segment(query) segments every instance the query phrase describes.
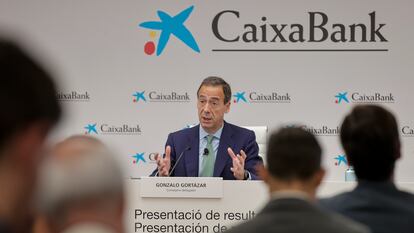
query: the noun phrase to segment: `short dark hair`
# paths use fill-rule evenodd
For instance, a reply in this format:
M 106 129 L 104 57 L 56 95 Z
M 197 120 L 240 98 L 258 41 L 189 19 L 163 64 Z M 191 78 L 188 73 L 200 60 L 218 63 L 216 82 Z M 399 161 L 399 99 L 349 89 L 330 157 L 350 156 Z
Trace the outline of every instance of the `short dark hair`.
M 321 158 L 322 150 L 318 142 L 313 134 L 303 129 L 304 128 L 293 126 L 295 127 L 290 127 L 282 128 L 271 135 L 268 141 L 267 152 L 267 164 L 270 174 L 279 179 L 288 181 L 293 179 L 305 181 L 312 177 L 321 167 Z
M 358 179 L 374 181 L 384 181 L 390 178 L 394 170 L 395 161 L 400 156 L 400 145 L 399 132 L 397 122 L 393 114 L 382 107 L 374 105 L 358 105 L 352 109 L 351 113 L 346 116 L 342 124 L 340 138 L 344 149 L 348 159 L 349 164 L 353 166 Z
M 215 76 L 212 76 L 205 78 L 200 85 L 197 91 L 197 97 L 199 94 L 199 92 L 202 86 L 222 86 L 223 91 L 224 95 L 224 102 L 225 104 L 229 102 L 231 99 L 232 94 L 230 85 L 223 79 L 219 77 Z
M 11 41 L 0 38 L 0 73 L 1 79 L 0 92 L 0 107 L 2 108 L 0 116 L 0 149 L 4 147 L 8 140 L 19 131 L 24 129 L 33 123 L 39 121 L 44 121 L 52 124 L 56 123 L 59 118 L 61 113 L 61 109 L 57 99 L 55 86 L 50 75 L 36 62 L 17 45 Z

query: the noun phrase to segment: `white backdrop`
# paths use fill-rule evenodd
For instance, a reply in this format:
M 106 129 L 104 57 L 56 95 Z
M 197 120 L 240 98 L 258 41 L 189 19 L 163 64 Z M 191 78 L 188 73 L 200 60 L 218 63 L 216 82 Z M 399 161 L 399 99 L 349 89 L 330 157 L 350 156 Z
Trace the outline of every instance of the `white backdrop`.
M 411 108 L 413 77 L 414 47 L 412 43 L 414 17 L 411 11 L 414 3 L 408 0 L 387 1 L 383 0 L 349 1 L 316 0 L 270 1 L 162 1 L 130 0 L 126 1 L 104 0 L 63 1 L 49 0 L 0 0 L 0 30 L 20 36 L 38 56 L 42 57 L 56 75 L 60 83 L 62 102 L 66 108 L 66 117 L 51 140 L 57 140 L 70 135 L 88 132 L 84 127 L 96 124 L 96 133 L 90 132 L 116 148 L 126 175 L 134 177 L 148 174 L 155 166 L 151 159 L 151 153 L 163 150 L 168 133 L 197 122 L 196 103 L 196 91 L 202 79 L 211 75 L 221 76 L 231 84 L 234 94 L 243 92 L 247 102 L 232 100 L 231 112 L 226 116 L 227 121 L 241 125 L 266 125 L 272 130 L 284 124 L 304 124 L 310 129 L 326 128 L 333 132 L 320 132 L 318 136 L 324 148 L 324 164 L 328 170 L 327 181 L 343 181 L 346 165 L 334 159 L 343 154 L 335 131 L 343 117 L 358 100 L 352 98 L 354 94 L 369 96 L 376 95 L 393 97 L 386 100 L 373 100 L 395 112 L 400 122 L 403 145 L 403 159 L 398 163 L 396 179 L 403 182 L 414 181 L 414 134 L 414 112 Z M 200 49 L 199 54 L 172 35 L 161 55 L 146 55 L 144 45 L 152 40 L 157 48 L 160 31 L 155 30 L 156 34 L 138 25 L 147 21 L 160 21 L 156 11 L 163 11 L 172 17 L 191 6 L 195 7 L 184 24 L 192 34 Z M 310 17 L 313 13 L 316 26 L 322 23 L 322 14 L 327 16 L 326 30 L 330 33 L 340 30 L 340 25 L 332 28 L 332 24 L 343 24 L 345 42 L 332 42 L 330 38 L 322 42 L 309 42 L 310 32 Z M 258 42 L 226 42 L 219 40 L 212 30 L 213 19 L 222 11 L 234 11 L 222 14 L 217 27 L 220 34 L 227 39 L 233 39 L 252 29 L 251 23 L 257 28 Z M 280 37 L 271 42 L 276 33 L 270 24 L 279 29 L 285 24 L 282 34 L 287 40 L 291 31 L 297 31 L 299 27 L 291 24 L 302 24 L 304 42 L 282 42 Z M 255 103 L 247 97 L 253 92 L 266 95 L 288 95 L 290 101 L 267 101 Z M 150 92 L 170 94 L 188 95 L 189 101 L 155 101 L 148 96 Z M 351 24 L 366 24 L 366 42 L 362 41 L 361 28 L 356 29 L 355 42 L 349 42 Z M 108 128 L 124 127 L 124 124 L 134 132 L 107 132 Z M 261 42 L 262 24 L 266 24 L 267 42 Z M 345 92 L 349 103 L 342 99 L 339 104 L 334 96 Z M 214 51 L 217 49 L 248 49 L 253 51 Z M 140 92 L 146 98 L 134 102 L 136 92 Z M 315 27 L 315 39 L 322 38 L 321 30 Z M 388 42 L 381 42 L 380 33 Z M 371 19 L 375 11 L 375 24 Z M 81 96 L 68 96 L 73 92 Z M 378 32 L 372 36 L 373 27 Z M 341 38 L 338 32 L 334 38 Z M 252 32 L 246 36 L 251 39 Z

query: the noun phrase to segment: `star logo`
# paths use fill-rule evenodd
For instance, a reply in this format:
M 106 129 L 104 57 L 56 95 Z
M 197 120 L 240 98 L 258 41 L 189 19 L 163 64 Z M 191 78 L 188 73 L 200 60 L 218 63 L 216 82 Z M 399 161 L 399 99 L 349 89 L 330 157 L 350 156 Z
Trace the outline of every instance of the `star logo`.
M 333 159 L 337 160 L 335 163 L 336 166 L 340 166 L 343 162 L 345 164 L 343 165 L 348 165 L 348 163 L 345 155 L 339 155 Z
M 96 129 L 96 125 L 98 124 L 94 123 L 96 124 L 89 124 L 83 128 L 87 130 L 85 133 L 85 134 L 89 134 L 93 133 L 98 134 L 98 133 Z
M 136 97 L 133 99 L 133 102 L 138 102 L 141 98 L 145 103 L 146 101 L 146 99 L 144 93 L 146 92 L 144 91 L 140 92 L 135 92 L 132 96 Z
M 347 92 L 342 92 L 344 93 L 339 93 L 334 97 L 337 98 L 335 102 L 335 103 L 339 104 L 343 101 L 342 100 L 347 103 L 349 103 L 349 101 L 347 97 L 348 92 L 347 94 Z
M 238 92 L 232 96 L 237 99 L 234 100 L 234 103 L 238 103 L 240 100 L 247 103 L 247 101 L 244 95 L 245 95 L 245 92 Z
M 184 22 L 187 20 L 194 8 L 194 6 L 190 6 L 178 14 L 172 17 L 164 11 L 158 10 L 157 14 L 161 21 L 149 21 L 139 24 L 139 26 L 145 28 L 155 30 L 160 30 L 161 32 L 156 50 L 156 54 L 158 57 L 162 53 L 168 42 L 170 38 L 171 34 L 180 40 L 189 47 L 196 52 L 200 52 L 198 45 L 191 32 L 184 26 Z M 144 51 L 146 54 L 150 55 L 154 54 L 155 46 L 154 42 L 150 41 L 145 44 Z M 150 33 L 150 37 L 155 38 L 156 34 L 153 30 Z
M 146 163 L 146 161 L 144 157 L 144 153 L 137 153 L 131 157 L 133 157 L 134 158 L 133 162 L 134 164 L 138 164 L 140 160 L 141 161 L 143 161 L 141 162 Z

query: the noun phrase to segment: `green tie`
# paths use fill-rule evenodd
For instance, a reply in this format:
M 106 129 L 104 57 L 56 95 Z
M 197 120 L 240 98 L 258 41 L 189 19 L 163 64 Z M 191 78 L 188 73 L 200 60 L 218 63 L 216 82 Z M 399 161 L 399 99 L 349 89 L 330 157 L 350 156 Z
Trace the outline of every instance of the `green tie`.
M 214 137 L 215 136 L 209 135 L 207 137 L 207 144 L 206 148 L 207 148 L 209 153 L 207 155 L 203 155 L 201 175 L 199 176 L 204 177 L 212 177 L 214 172 L 214 165 L 215 161 L 214 152 L 212 144 Z

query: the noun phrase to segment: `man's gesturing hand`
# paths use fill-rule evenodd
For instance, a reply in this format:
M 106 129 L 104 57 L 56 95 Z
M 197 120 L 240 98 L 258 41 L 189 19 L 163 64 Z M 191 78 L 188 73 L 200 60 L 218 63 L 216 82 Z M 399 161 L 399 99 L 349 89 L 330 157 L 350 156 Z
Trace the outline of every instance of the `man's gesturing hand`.
M 171 165 L 170 155 L 171 153 L 171 147 L 169 146 L 167 146 L 165 150 L 165 155 L 164 159 L 160 154 L 157 154 L 156 159 L 158 170 L 158 176 L 168 176 Z
M 233 167 L 231 169 L 235 178 L 239 180 L 243 180 L 244 179 L 245 169 L 244 171 L 245 160 L 247 156 L 243 150 L 240 151 L 241 155 L 239 154 L 236 155 L 230 147 L 228 149 L 228 153 L 229 155 L 232 159 L 232 163 Z

